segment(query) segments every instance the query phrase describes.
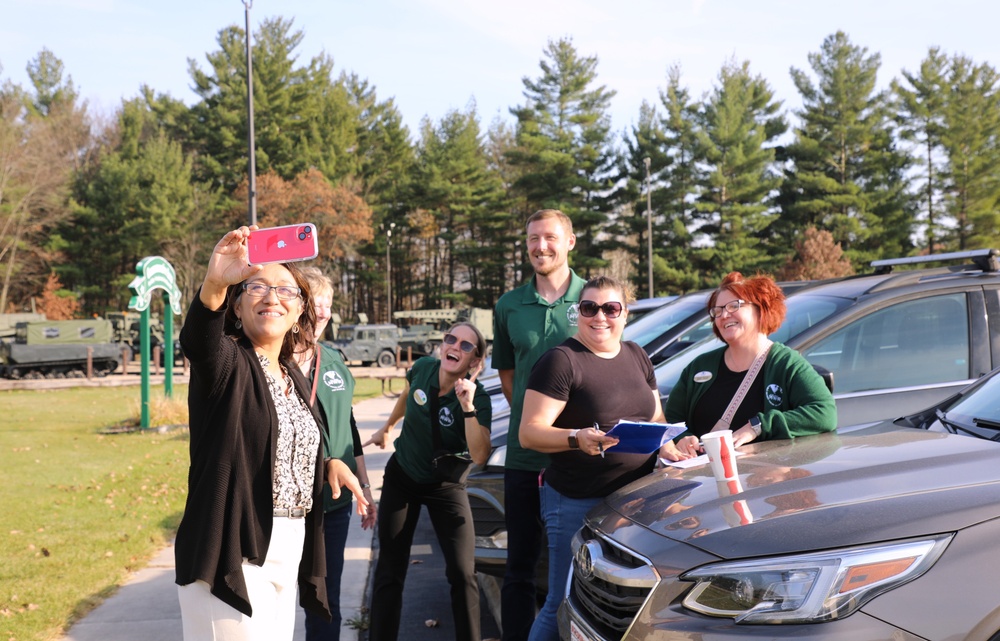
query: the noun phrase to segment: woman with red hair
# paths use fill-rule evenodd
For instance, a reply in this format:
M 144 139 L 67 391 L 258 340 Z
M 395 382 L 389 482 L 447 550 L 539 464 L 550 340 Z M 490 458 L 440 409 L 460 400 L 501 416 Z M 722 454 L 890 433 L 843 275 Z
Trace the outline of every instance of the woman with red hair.
M 738 272 L 730 272 L 709 299 L 708 310 L 713 322 L 713 332 L 727 345 L 697 357 L 685 369 L 663 408 L 668 422 L 686 422 L 687 431 L 675 439 L 675 447 L 661 449 L 661 455 L 672 460 L 689 459 L 699 454 L 699 436 L 714 430 L 732 429 L 735 447 L 757 440 L 797 437 L 835 430 L 837 421 L 834 400 L 823 379 L 799 353 L 768 338 L 783 322 L 786 310 L 783 292 L 770 276 L 762 275 L 746 278 Z

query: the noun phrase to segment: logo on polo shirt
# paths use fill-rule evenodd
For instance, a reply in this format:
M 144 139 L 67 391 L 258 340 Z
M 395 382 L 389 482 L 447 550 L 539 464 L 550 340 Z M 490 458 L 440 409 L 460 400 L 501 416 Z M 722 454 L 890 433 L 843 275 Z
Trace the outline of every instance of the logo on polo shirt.
M 766 397 L 768 401 L 772 406 L 779 407 L 781 406 L 783 395 L 783 390 L 779 384 L 769 384 L 766 389 Z
M 439 421 L 442 426 L 451 426 L 455 421 L 455 417 L 451 410 L 448 406 L 442 406 L 439 411 Z
M 569 326 L 574 327 L 578 327 L 579 313 L 579 303 L 572 303 L 567 309 L 567 319 Z
M 323 383 L 332 391 L 337 392 L 346 390 L 346 383 L 343 377 L 337 371 L 328 371 L 323 376 Z

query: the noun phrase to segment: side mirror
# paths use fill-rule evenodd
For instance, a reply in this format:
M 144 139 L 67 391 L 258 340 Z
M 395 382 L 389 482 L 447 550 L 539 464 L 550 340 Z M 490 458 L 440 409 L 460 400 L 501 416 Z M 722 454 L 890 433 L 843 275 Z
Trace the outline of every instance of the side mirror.
M 830 392 L 833 393 L 834 389 L 834 373 L 820 365 L 812 364 L 813 368 L 820 374 Z

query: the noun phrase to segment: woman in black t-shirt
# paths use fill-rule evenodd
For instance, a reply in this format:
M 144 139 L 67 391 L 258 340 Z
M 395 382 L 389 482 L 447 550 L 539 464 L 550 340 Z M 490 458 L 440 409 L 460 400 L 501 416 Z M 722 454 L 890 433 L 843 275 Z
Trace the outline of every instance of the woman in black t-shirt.
M 620 281 L 601 275 L 588 281 L 580 295 L 578 333 L 542 356 L 532 370 L 524 400 L 524 410 L 519 433 L 522 446 L 552 455 L 540 489 L 542 514 L 548 535 L 549 557 L 549 594 L 532 628 L 528 641 L 559 639 L 556 612 L 564 593 L 562 586 L 571 562 L 570 543 L 585 514 L 603 497 L 652 471 L 657 455 L 615 453 L 616 439 L 603 433 L 621 419 L 640 421 L 664 421 L 652 365 L 646 353 L 635 343 L 620 341 L 627 317 L 627 291 Z

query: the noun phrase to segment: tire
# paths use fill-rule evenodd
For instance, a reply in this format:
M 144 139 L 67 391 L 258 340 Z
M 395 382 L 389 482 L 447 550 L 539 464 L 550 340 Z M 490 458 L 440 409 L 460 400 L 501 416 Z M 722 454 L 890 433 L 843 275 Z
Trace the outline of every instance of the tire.
M 421 346 L 421 350 L 424 355 L 432 355 L 434 347 L 434 343 L 430 341 L 425 341 Z
M 396 359 L 394 354 L 388 350 L 384 350 L 377 356 L 377 363 L 379 367 L 388 368 L 394 367 L 396 364 Z

